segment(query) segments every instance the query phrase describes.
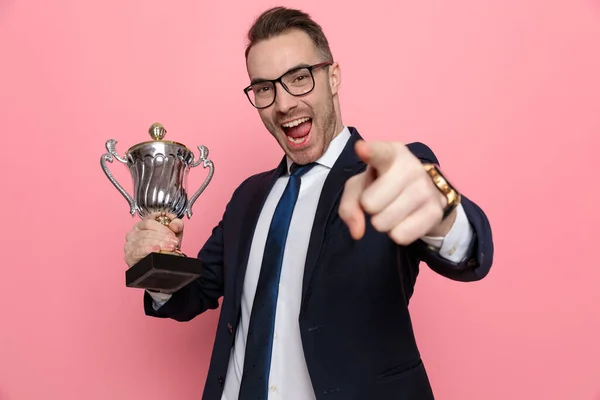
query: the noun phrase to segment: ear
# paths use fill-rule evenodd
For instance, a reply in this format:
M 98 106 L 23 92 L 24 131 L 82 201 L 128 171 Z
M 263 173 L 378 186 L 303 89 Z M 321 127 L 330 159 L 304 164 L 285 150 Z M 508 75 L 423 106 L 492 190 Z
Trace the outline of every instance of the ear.
M 334 62 L 329 68 L 329 82 L 332 95 L 336 95 L 338 93 L 341 82 L 341 72 L 340 67 L 338 62 Z

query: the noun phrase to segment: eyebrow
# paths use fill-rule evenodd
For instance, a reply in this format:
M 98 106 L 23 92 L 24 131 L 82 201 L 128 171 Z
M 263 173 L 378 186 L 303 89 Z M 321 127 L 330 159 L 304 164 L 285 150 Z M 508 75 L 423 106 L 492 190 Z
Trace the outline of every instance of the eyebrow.
M 292 67 L 285 72 L 280 76 L 282 76 L 288 73 L 297 69 L 309 67 L 309 64 L 303 63 L 299 64 L 295 65 L 297 66 Z M 253 85 L 264 82 L 272 81 L 271 79 L 261 78 L 255 78 L 251 80 L 250 85 Z

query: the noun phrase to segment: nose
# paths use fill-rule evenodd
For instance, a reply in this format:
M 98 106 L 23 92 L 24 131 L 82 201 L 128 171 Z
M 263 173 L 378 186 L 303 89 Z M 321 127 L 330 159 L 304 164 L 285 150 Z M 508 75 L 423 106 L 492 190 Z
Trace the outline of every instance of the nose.
M 292 95 L 286 91 L 280 83 L 276 84 L 280 86 L 277 89 L 277 93 L 275 101 L 275 107 L 276 111 L 284 114 L 288 112 L 292 109 L 296 107 L 298 103 L 297 99 Z

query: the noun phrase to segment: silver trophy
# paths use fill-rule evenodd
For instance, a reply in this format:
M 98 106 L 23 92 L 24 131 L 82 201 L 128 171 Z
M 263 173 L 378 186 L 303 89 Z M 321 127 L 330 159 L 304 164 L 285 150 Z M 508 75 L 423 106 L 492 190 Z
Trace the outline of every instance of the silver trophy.
M 153 140 L 134 145 L 121 157 L 116 151 L 117 140 L 111 139 L 106 142 L 107 153 L 103 154 L 100 160 L 102 169 L 110 181 L 128 202 L 131 216 L 138 214 L 141 219 L 152 218 L 167 226 L 175 218 L 191 218 L 193 205 L 212 179 L 214 172 L 214 165 L 208 158 L 208 148 L 198 145 L 199 157 L 196 161 L 193 152 L 184 145 L 176 142 L 163 140 L 167 130 L 160 124 L 155 122 L 150 128 L 149 133 Z M 203 269 L 201 261 L 196 258 L 187 258 L 178 247 L 174 252 L 163 251 L 150 254 L 126 271 L 126 286 L 166 293 L 172 293 L 201 276 Z M 114 159 L 126 165 L 129 169 L 132 178 L 134 196 L 130 195 L 117 181 L 107 167 L 107 162 L 112 163 Z M 208 169 L 208 174 L 204 182 L 192 196 L 188 197 L 187 182 L 190 169 L 200 165 Z

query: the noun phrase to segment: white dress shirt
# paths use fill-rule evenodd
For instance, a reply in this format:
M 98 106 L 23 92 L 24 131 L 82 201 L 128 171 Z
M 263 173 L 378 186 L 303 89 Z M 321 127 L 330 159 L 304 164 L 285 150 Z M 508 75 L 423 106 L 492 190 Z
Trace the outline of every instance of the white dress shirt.
M 269 382 L 269 399 L 304 400 L 315 398 L 303 353 L 298 320 L 301 298 L 304 267 L 312 226 L 322 188 L 329 172 L 344 148 L 351 134 L 346 126 L 341 133 L 332 141 L 324 155 L 317 161 L 317 165 L 302 176 L 299 196 L 293 212 L 284 253 L 276 312 L 274 337 Z M 236 400 L 238 396 L 243 370 L 246 339 L 253 302 L 260 271 L 264 248 L 271 220 L 278 202 L 284 190 L 290 175 L 286 175 L 279 178 L 270 192 L 260 215 L 253 239 L 246 272 L 241 302 L 241 319 L 238 325 L 234 346 L 231 351 L 222 400 Z M 463 260 L 466 256 L 473 232 L 462 207 L 459 205 L 456 221 L 448 234 L 442 238 L 423 237 L 422 240 L 437 248 L 442 257 L 455 262 Z M 155 301 L 154 306 L 157 309 L 169 299 L 170 295 L 150 292 Z M 288 159 L 288 173 L 292 162 Z

